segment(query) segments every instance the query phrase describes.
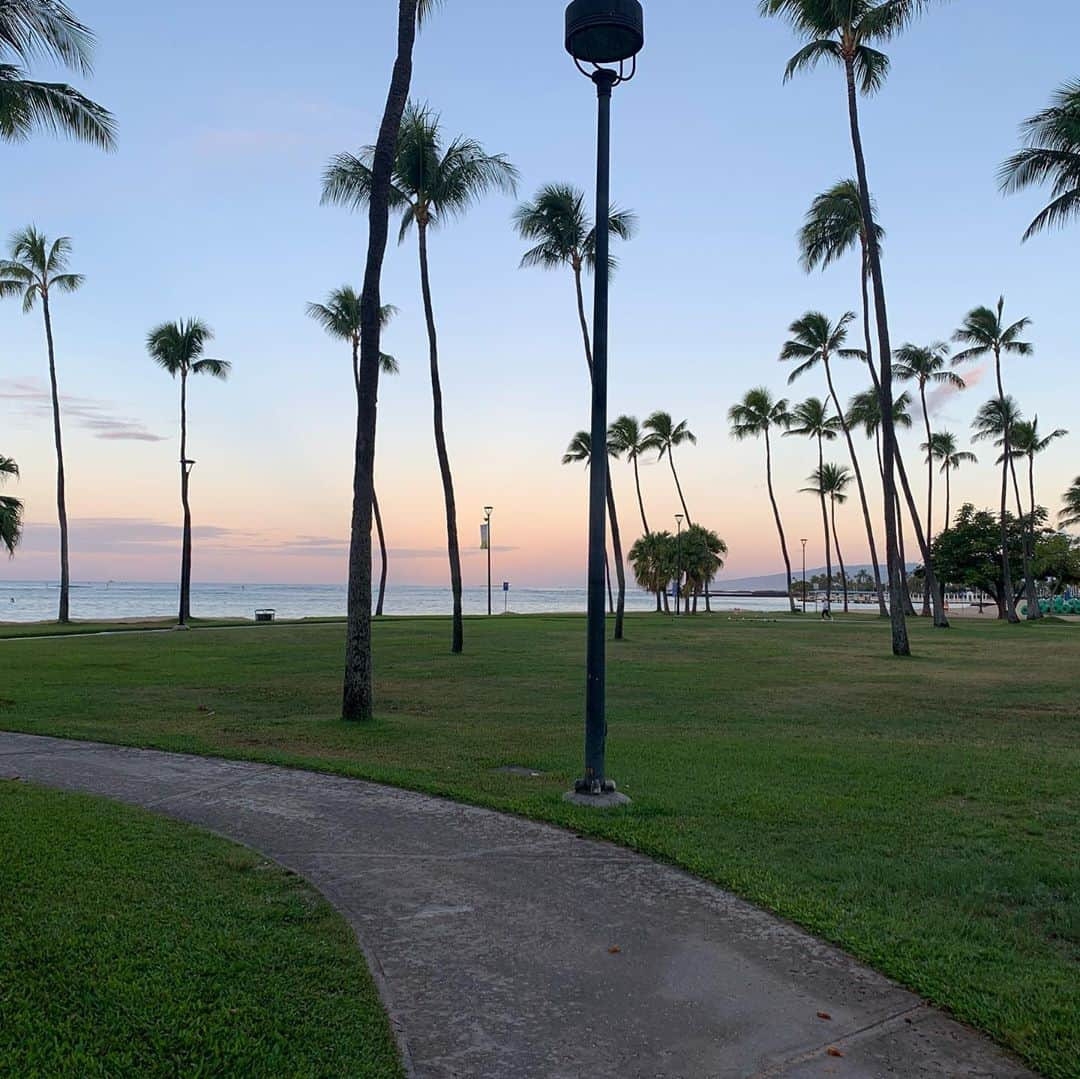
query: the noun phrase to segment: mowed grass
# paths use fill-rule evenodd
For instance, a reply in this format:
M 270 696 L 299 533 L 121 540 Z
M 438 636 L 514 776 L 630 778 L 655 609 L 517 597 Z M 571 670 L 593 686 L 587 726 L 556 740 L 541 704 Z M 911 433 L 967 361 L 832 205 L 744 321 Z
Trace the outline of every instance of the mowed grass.
M 273 627 L 167 635 L 0 642 L 0 727 L 298 765 L 399 784 L 565 824 L 684 866 L 802 924 L 988 1032 L 1051 1077 L 1080 1076 L 1080 627 L 1057 623 L 1017 627 L 959 619 L 949 633 L 914 624 L 915 659 L 897 662 L 889 654 L 887 625 L 863 616 L 825 625 L 813 619 L 712 616 L 677 620 L 647 615 L 628 618 L 628 638 L 609 653 L 609 772 L 634 803 L 609 815 L 577 810 L 561 798 L 581 769 L 584 620 L 573 616 L 469 620 L 464 657 L 449 655 L 449 623 L 439 620 L 389 620 L 377 625 L 378 719 L 369 726 L 344 725 L 337 717 L 344 632 L 340 626 Z M 519 764 L 545 773 L 535 780 L 495 771 Z
M 104 800 L 0 781 L 0 1074 L 14 1076 L 356 1076 L 368 1079 L 396 1079 L 402 1074 L 389 1025 L 349 926 L 308 885 L 251 852 L 198 830 Z

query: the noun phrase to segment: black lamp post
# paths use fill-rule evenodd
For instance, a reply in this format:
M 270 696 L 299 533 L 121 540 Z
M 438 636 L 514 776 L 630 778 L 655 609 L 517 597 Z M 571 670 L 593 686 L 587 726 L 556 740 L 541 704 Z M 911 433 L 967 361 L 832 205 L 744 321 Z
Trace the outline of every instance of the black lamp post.
M 806 576 L 806 550 L 808 539 L 801 539 L 803 560 L 802 575 L 802 612 L 805 616 L 807 601 Z
M 608 457 L 602 450 L 607 443 L 608 304 L 610 191 L 610 112 L 612 88 L 635 76 L 637 55 L 644 45 L 644 16 L 640 0 L 575 0 L 567 7 L 565 44 L 580 71 L 595 83 L 598 97 L 598 129 L 595 298 L 594 302 L 591 440 L 597 451 L 592 455 L 590 478 L 585 776 L 574 785 L 578 795 L 614 794 L 615 784 L 607 779 L 605 769 L 606 733 L 606 617 L 604 599 Z
M 487 548 L 487 587 L 488 593 L 487 598 L 488 616 L 492 616 L 492 541 L 491 522 L 493 510 L 491 506 L 484 507 L 486 528 Z
M 677 567 L 676 590 L 676 616 L 682 615 L 681 606 L 682 562 L 681 533 L 684 514 L 676 514 L 677 528 Z

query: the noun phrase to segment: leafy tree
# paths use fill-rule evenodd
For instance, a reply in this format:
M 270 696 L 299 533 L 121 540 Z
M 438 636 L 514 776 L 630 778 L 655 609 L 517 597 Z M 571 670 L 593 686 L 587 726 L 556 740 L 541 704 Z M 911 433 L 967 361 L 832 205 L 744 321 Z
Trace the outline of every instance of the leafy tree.
M 21 295 L 24 314 L 31 312 L 40 299 L 42 308 L 48 355 L 55 448 L 57 464 L 57 504 L 60 539 L 60 594 L 58 619 L 62 624 L 70 621 L 70 582 L 69 537 L 66 503 L 66 485 L 60 401 L 57 376 L 51 300 L 55 294 L 75 292 L 84 282 L 83 275 L 68 272 L 68 261 L 72 247 L 70 239 L 62 236 L 53 242 L 31 225 L 11 238 L 9 259 L 0 260 L 0 297 Z
M 618 601 L 616 613 L 615 640 L 622 640 L 624 636 L 625 594 L 625 575 L 619 526 L 612 490 L 609 483 L 607 494 L 608 512 L 612 527 L 612 536 L 618 585 Z M 579 431 L 572 439 L 562 459 L 563 464 L 583 463 L 587 467 L 591 466 L 592 451 L 590 431 Z M 619 454 L 618 446 L 609 440 L 607 447 L 608 457 L 617 458 Z
M 1069 527 L 1080 526 L 1080 477 L 1078 477 L 1066 492 L 1063 498 L 1064 507 L 1059 516 L 1059 522 L 1062 527 Z
M 792 410 L 790 427 L 784 432 L 787 437 L 797 435 L 817 440 L 818 449 L 818 473 L 824 469 L 824 442 L 837 439 L 841 421 L 835 416 L 831 415 L 827 404 L 819 399 L 811 397 L 797 406 Z M 827 569 L 826 597 L 831 603 L 832 587 L 832 555 L 830 528 L 824 491 L 818 489 L 822 517 Z
M 946 500 L 944 524 L 944 530 L 948 531 L 951 521 L 951 475 L 967 463 L 975 464 L 978 460 L 974 453 L 959 450 L 956 436 L 949 432 L 934 432 L 928 443 L 924 443 L 921 448 L 926 455 L 927 463 L 932 466 L 935 462 L 941 464 L 941 472 L 946 478 Z
M 351 286 L 346 285 L 331 292 L 325 304 L 309 303 L 306 312 L 332 337 L 350 342 L 352 353 L 352 364 L 358 407 L 360 407 L 360 355 L 362 320 L 362 307 L 360 297 Z M 373 511 L 380 548 L 381 568 L 378 598 L 375 611 L 376 618 L 383 616 L 388 569 L 388 558 L 383 525 L 378 499 L 373 485 Z M 399 366 L 393 356 L 381 352 L 381 374 L 392 375 L 399 373 Z M 391 305 L 382 305 L 380 327 L 384 330 L 398 310 Z
M 42 59 L 84 75 L 91 74 L 95 40 L 92 31 L 78 20 L 63 0 L 1 0 L 0 5 L 0 139 L 9 142 L 24 141 L 37 129 L 65 135 L 110 151 L 115 147 L 115 123 L 111 113 L 66 84 L 36 81 L 28 78 L 27 66 L 33 59 Z
M 205 346 L 214 337 L 210 328 L 198 318 L 158 325 L 147 336 L 147 350 L 155 363 L 180 382 L 180 471 L 183 530 L 180 586 L 179 625 L 186 626 L 190 618 L 190 596 L 192 553 L 192 524 L 189 493 L 190 473 L 195 462 L 188 459 L 187 442 L 187 384 L 190 377 L 205 375 L 225 381 L 231 369 L 230 362 L 204 357 Z
M 714 532 L 699 524 L 693 524 L 676 540 L 680 545 L 678 556 L 679 564 L 685 577 L 686 610 L 691 611 L 690 600 L 693 596 L 692 612 L 696 614 L 698 597 L 703 592 L 707 593 L 708 587 L 722 569 L 728 550 L 726 543 Z
M 453 605 L 452 652 L 461 653 L 464 647 L 461 561 L 454 487 L 446 441 L 437 331 L 431 288 L 428 249 L 428 231 L 462 214 L 485 194 L 497 190 L 514 193 L 519 175 L 504 155 L 489 155 L 476 140 L 460 136 L 445 145 L 439 117 L 425 106 L 411 104 L 403 111 L 389 191 L 390 205 L 402 215 L 398 241 L 403 241 L 414 224 L 417 228 L 422 293 L 428 334 L 435 440 L 444 496 Z M 333 158 L 324 175 L 323 201 L 360 208 L 369 202 L 374 182 L 373 166 L 376 147 L 366 147 L 359 156 L 346 153 Z
M 696 446 L 697 438 L 689 428 L 687 419 L 676 424 L 669 413 L 658 410 L 647 418 L 644 425 L 645 429 L 651 432 L 652 443 L 659 452 L 659 459 L 668 458 L 679 498 L 688 524 L 692 526 L 693 522 L 688 510 L 674 462 L 674 449 L 686 443 Z
M 884 618 L 889 616 L 880 577 L 880 566 L 867 496 L 855 447 L 834 382 L 831 363 L 833 357 L 867 359 L 860 350 L 845 348 L 849 325 L 856 318 L 853 312 L 846 312 L 834 326 L 822 312 L 810 311 L 790 326 L 789 331 L 793 336 L 784 345 L 780 357 L 782 361 L 797 361 L 800 365 L 789 375 L 789 385 L 820 364 L 824 368 L 831 400 L 836 410 L 848 449 L 858 488 L 869 549 L 874 570 L 880 612 Z
M 668 532 L 646 533 L 634 543 L 629 552 L 629 561 L 639 587 L 655 595 L 657 599 L 657 612 L 661 613 L 661 601 L 668 610 L 668 589 L 677 572 L 676 563 L 676 539 Z
M 21 539 L 24 504 L 12 496 L 0 495 L 0 545 L 6 549 L 10 557 L 14 556 L 15 549 Z M 19 469 L 14 460 L 0 455 L 0 485 L 10 478 L 19 478 Z
M 1026 317 L 1007 325 L 1004 315 L 1005 298 L 1001 296 L 995 309 L 978 307 L 969 312 L 954 337 L 955 341 L 968 347 L 954 357 L 954 364 L 969 363 L 988 356 L 993 356 L 998 394 L 996 418 L 1002 425 L 1000 432 L 1003 447 L 1001 507 L 1002 521 L 1002 548 L 1006 562 L 1004 584 L 1007 594 L 1013 581 L 1008 562 L 1010 554 L 1005 537 L 1005 514 L 1007 506 L 1009 472 L 1013 474 L 1014 487 L 1018 487 L 1011 452 L 1011 423 L 1020 416 L 1014 402 L 1006 398 L 1001 363 L 1005 356 L 1030 356 L 1034 351 L 1033 346 L 1020 338 L 1031 325 L 1031 320 Z M 1030 570 L 1030 553 L 1024 544 L 1023 553 L 1029 614 L 1030 619 L 1041 617 L 1035 595 L 1034 584 Z M 1009 615 L 1009 622 L 1018 623 L 1013 601 Z M 987 415 L 990 420 L 992 426 L 993 416 Z
M 880 374 L 877 386 L 882 399 L 882 430 L 884 461 L 884 514 L 891 594 L 897 600 L 890 605 L 893 655 L 910 656 L 910 645 L 902 603 L 902 579 L 896 517 L 894 463 L 897 451 L 893 420 L 892 351 L 880 251 L 860 126 L 859 94 L 870 95 L 883 87 L 889 70 L 890 58 L 874 46 L 898 37 L 925 8 L 929 0 L 759 0 L 761 14 L 785 18 L 805 44 L 787 63 L 785 82 L 801 71 L 811 70 L 823 61 L 839 65 L 844 71 L 848 119 L 856 168 L 857 188 L 866 244 L 878 335 Z
M 1000 174 L 1001 187 L 1008 193 L 1047 183 L 1051 184 L 1052 201 L 1036 217 L 1023 236 L 1025 241 L 1050 226 L 1061 226 L 1080 214 L 1080 78 L 1062 85 L 1056 92 L 1049 108 L 1028 119 L 1022 127 L 1027 146 L 1003 164 Z
M 789 601 L 792 614 L 797 611 L 792 585 L 792 568 L 781 517 L 774 491 L 770 432 L 774 428 L 785 432 L 791 425 L 790 403 L 787 399 L 774 400 L 767 387 L 757 387 L 747 392 L 741 402 L 731 407 L 728 414 L 731 436 L 740 442 L 750 438 L 764 438 L 766 454 L 766 468 L 767 488 L 785 564 Z
M 1043 530 L 1037 539 L 1035 550 L 1035 570 L 1040 579 L 1051 582 L 1052 595 L 1059 595 L 1068 587 L 1080 584 L 1080 538 L 1063 533 Z
M 642 454 L 656 448 L 655 436 L 644 434 L 636 417 L 625 415 L 621 415 L 611 426 L 608 439 L 615 449 L 618 456 L 624 456 L 632 464 L 640 513 L 645 535 L 650 533 L 645 511 L 641 488 L 639 470 L 639 460 Z

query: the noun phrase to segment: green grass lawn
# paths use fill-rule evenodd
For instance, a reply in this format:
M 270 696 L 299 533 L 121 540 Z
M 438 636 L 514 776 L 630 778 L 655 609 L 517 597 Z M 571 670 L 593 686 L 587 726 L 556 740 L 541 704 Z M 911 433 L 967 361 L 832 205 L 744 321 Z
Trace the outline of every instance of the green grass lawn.
M 376 627 L 380 717 L 368 727 L 348 726 L 337 720 L 343 633 L 339 625 L 1 643 L 0 727 L 299 765 L 413 787 L 565 824 L 679 864 L 798 922 L 982 1028 L 1053 1077 L 1080 1076 L 1080 631 L 1070 624 L 1006 626 L 960 619 L 949 633 L 914 624 L 915 660 L 898 662 L 889 655 L 887 626 L 872 618 L 838 619 L 833 626 L 796 618 L 662 618 L 629 617 L 627 641 L 609 650 L 609 771 L 634 803 L 607 816 L 569 807 L 560 798 L 581 769 L 584 620 L 568 616 L 469 620 L 466 656 L 449 655 L 449 626 L 441 620 L 388 620 Z M 517 778 L 494 770 L 509 764 L 545 772 L 540 779 Z
M 107 801 L 0 780 L 0 1074 L 14 1076 L 351 1076 L 388 1079 L 402 1075 L 389 1025 L 350 928 L 317 894 L 295 877 L 249 851 L 192 828 Z

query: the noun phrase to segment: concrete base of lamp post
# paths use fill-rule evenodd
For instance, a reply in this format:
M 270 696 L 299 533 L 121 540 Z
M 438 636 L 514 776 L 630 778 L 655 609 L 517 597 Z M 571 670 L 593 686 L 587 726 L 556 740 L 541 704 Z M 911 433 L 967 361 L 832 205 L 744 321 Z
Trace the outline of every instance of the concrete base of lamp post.
M 593 809 L 609 809 L 631 804 L 631 798 L 613 789 L 596 793 L 574 790 L 566 792 L 563 797 L 564 801 L 575 805 Z

